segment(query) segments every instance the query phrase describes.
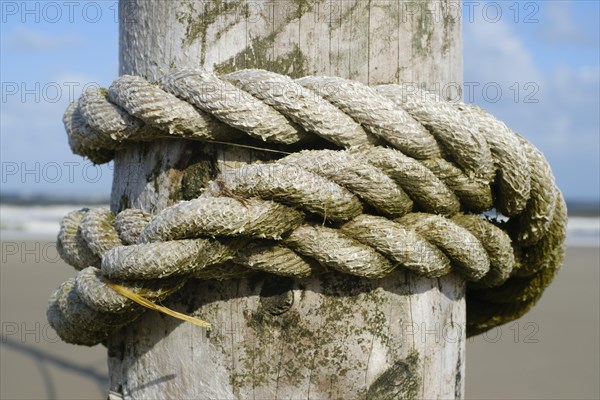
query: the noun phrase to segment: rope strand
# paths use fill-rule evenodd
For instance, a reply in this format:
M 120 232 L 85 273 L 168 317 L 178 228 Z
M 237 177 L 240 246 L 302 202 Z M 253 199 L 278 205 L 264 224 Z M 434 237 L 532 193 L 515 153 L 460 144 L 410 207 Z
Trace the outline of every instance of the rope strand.
M 65 111 L 64 122 L 72 150 L 98 163 L 108 162 L 117 150 L 130 143 L 171 137 L 260 148 L 261 141 L 274 144 L 281 158 L 271 162 L 258 162 L 225 172 L 202 188 L 200 197 L 175 204 L 152 216 L 139 210 L 124 210 L 115 216 L 109 210 L 87 209 L 71 212 L 62 222 L 57 244 L 61 257 L 80 271 L 53 294 L 48 309 L 48 320 L 64 341 L 88 345 L 99 343 L 120 327 L 134 320 L 147 308 L 158 309 L 157 304 L 192 279 L 232 279 L 258 271 L 299 278 L 332 270 L 367 278 L 382 278 L 398 267 L 433 278 L 455 271 L 469 281 L 467 326 L 469 336 L 522 316 L 539 298 L 561 264 L 564 251 L 566 209 L 547 162 L 538 150 L 484 110 L 465 104 L 451 104 L 420 90 L 405 94 L 397 84 L 372 87 L 340 78 L 309 77 L 296 80 L 267 71 L 243 70 L 221 77 L 202 70 L 176 70 L 153 85 L 139 77 L 121 76 L 107 90 L 88 90 Z M 511 219 L 500 224 L 477 215 L 495 207 Z

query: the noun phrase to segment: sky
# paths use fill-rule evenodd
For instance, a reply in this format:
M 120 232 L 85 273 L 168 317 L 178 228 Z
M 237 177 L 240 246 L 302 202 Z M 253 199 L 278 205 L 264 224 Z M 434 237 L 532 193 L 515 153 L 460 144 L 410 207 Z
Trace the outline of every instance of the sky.
M 597 0 L 559 1 L 474 1 L 464 0 L 462 19 L 464 47 L 464 101 L 481 105 L 543 151 L 552 166 L 559 186 L 569 200 L 599 201 L 600 197 L 600 4 Z M 109 196 L 112 179 L 112 163 L 99 167 L 80 157 L 71 154 L 62 123 L 62 115 L 69 102 L 77 99 L 82 90 L 90 86 L 107 87 L 118 74 L 118 30 L 116 1 L 3 1 L 1 5 L 0 52 L 1 82 L 0 141 L 1 189 L 5 193 Z

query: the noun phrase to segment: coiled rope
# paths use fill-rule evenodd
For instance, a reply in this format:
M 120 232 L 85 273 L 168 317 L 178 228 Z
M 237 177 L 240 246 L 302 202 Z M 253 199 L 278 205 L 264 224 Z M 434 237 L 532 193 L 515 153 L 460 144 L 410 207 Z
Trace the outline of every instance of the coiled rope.
M 116 215 L 105 209 L 83 209 L 68 214 L 62 222 L 57 244 L 62 258 L 80 272 L 60 286 L 51 297 L 47 314 L 50 323 L 64 341 L 91 346 L 105 340 L 112 332 L 136 319 L 145 309 L 110 288 L 117 284 L 150 301 L 160 301 L 179 289 L 190 279 L 230 279 L 256 271 L 301 278 L 330 270 L 377 280 L 399 267 L 433 279 L 454 270 L 469 281 L 467 292 L 467 334 L 474 335 L 521 316 L 535 304 L 562 264 L 567 209 L 544 156 L 527 141 L 482 109 L 470 105 L 449 103 L 428 92 L 389 85 L 371 87 L 341 78 L 309 77 L 296 80 L 263 70 L 243 70 L 220 77 L 202 70 L 177 70 L 153 84 L 137 76 L 120 76 L 107 90 L 88 89 L 65 113 L 64 122 L 72 151 L 100 164 L 111 160 L 115 151 L 131 143 L 171 137 L 236 144 L 244 143 L 276 150 L 282 157 L 271 162 L 258 162 L 224 172 L 192 200 L 179 202 L 152 216 L 138 209 L 125 209 Z M 481 215 L 494 208 L 509 218 L 501 221 Z

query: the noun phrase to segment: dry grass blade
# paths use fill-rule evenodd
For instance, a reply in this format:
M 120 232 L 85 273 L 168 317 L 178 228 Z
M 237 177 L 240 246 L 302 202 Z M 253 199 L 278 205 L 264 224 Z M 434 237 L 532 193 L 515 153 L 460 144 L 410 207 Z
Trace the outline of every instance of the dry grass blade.
M 116 292 L 142 306 L 152 310 L 157 311 L 181 320 L 189 322 L 200 327 L 209 329 L 211 328 L 211 324 L 202 320 L 180 313 L 163 306 L 160 306 L 137 294 L 122 286 L 105 280 L 105 283 Z

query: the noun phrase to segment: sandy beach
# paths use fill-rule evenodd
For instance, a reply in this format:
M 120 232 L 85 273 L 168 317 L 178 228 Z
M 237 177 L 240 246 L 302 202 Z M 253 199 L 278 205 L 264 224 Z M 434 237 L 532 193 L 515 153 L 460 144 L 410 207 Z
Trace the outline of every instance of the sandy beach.
M 600 308 L 599 286 L 600 282 L 600 249 L 596 247 L 569 247 L 564 268 L 535 309 L 520 320 L 469 341 L 467 347 L 466 398 L 474 399 L 599 399 L 600 393 L 598 377 L 600 373 Z M 1 246 L 0 293 L 2 337 L 0 349 L 0 399 L 94 399 L 107 398 L 107 373 L 105 349 L 101 346 L 90 348 L 73 346 L 61 342 L 46 322 L 45 306 L 51 291 L 67 278 L 74 275 L 74 270 L 58 258 L 53 240 L 9 240 L 4 237 Z

